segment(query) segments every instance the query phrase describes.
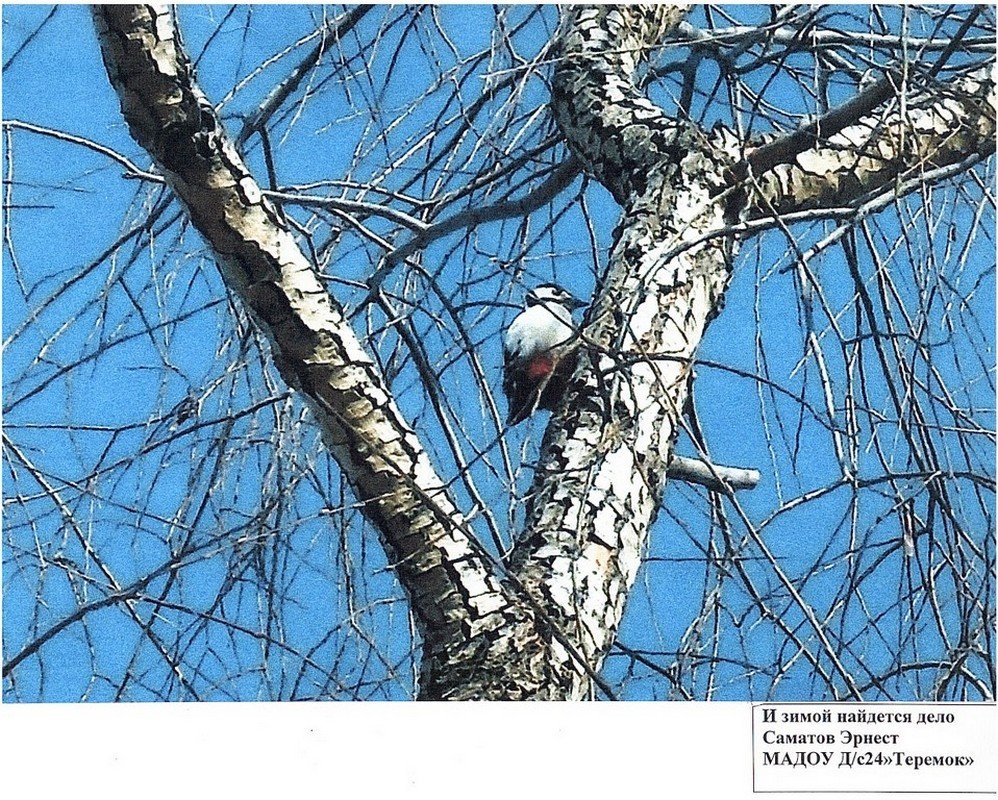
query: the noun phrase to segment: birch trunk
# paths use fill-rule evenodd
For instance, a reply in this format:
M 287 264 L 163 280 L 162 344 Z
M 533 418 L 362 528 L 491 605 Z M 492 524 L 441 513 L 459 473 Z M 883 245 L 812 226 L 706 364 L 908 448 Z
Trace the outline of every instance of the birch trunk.
M 841 205 L 902 185 L 899 181 L 994 150 L 994 81 L 990 75 L 971 75 L 942 93 L 896 109 L 889 104 L 806 151 L 767 146 L 764 172 L 755 176 L 728 134 L 707 132 L 656 107 L 638 90 L 640 71 L 651 49 L 661 46 L 684 17 L 685 6 L 577 6 L 566 11 L 553 83 L 552 110 L 574 154 L 620 203 L 622 211 L 607 269 L 583 328 L 579 363 L 569 390 L 548 427 L 528 504 L 527 523 L 506 565 L 496 564 L 476 542 L 380 374 L 277 213 L 265 199 L 198 86 L 167 9 L 147 6 L 101 6 L 94 8 L 104 59 L 132 134 L 149 152 L 217 255 L 224 278 L 267 334 L 284 379 L 308 398 L 324 437 L 384 542 L 414 609 L 423 643 L 422 699 L 560 699 L 588 697 L 618 628 L 661 498 L 699 343 L 710 321 L 721 310 L 740 219 Z
M 534 632 L 532 614 L 500 584 L 477 541 L 471 536 L 415 433 L 403 418 L 374 360 L 364 351 L 335 299 L 329 295 L 292 233 L 262 193 L 195 80 L 168 7 L 100 5 L 93 8 L 104 61 L 133 138 L 148 151 L 187 210 L 195 226 L 212 247 L 227 285 L 243 302 L 268 337 L 282 377 L 308 400 L 323 436 L 380 535 L 415 612 L 424 649 L 424 669 L 432 675 L 471 661 L 483 633 L 496 629 L 524 639 L 521 628 Z

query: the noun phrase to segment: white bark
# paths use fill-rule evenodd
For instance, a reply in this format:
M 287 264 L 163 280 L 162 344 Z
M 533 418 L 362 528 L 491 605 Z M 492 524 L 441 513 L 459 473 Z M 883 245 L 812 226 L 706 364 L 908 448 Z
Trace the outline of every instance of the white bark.
M 671 259 L 666 254 L 727 224 L 725 206 L 715 199 L 722 187 L 724 170 L 733 161 L 693 126 L 669 118 L 641 94 L 634 81 L 637 64 L 683 17 L 678 7 L 608 6 L 572 9 L 553 86 L 553 109 L 574 152 L 625 207 L 604 284 L 584 329 L 579 368 L 565 401 L 549 427 L 531 498 L 525 535 L 513 556 L 514 572 L 570 636 L 592 665 L 598 667 L 612 643 L 642 557 L 649 528 L 657 514 L 695 352 L 708 321 L 718 308 L 728 277 L 730 244 L 722 240 L 692 246 Z M 589 690 L 588 679 L 576 669 L 564 689 L 569 697 L 583 697 Z
M 670 480 L 680 480 L 701 485 L 713 491 L 728 493 L 734 490 L 755 488 L 762 476 L 758 470 L 747 468 L 740 468 L 713 464 L 700 460 L 673 455 L 668 468 L 667 475 Z
M 579 6 L 568 12 L 561 56 L 553 83 L 553 110 L 573 151 L 624 207 L 604 284 L 582 335 L 584 351 L 572 385 L 547 431 L 523 540 L 512 556 L 516 574 L 597 669 L 612 643 L 660 501 L 696 350 L 707 324 L 720 311 L 734 240 L 719 233 L 730 226 L 733 214 L 783 213 L 857 201 L 904 176 L 951 164 L 975 152 L 994 152 L 994 81 L 978 74 L 948 87 L 948 92 L 858 118 L 827 141 L 802 152 L 787 150 L 789 163 L 781 166 L 778 147 L 769 149 L 769 173 L 742 180 L 735 158 L 734 137 L 720 131 L 712 141 L 694 125 L 668 117 L 638 91 L 636 74 L 640 59 L 682 21 L 683 6 Z M 589 685 L 577 669 L 567 696 L 584 697 Z M 848 685 L 853 685 L 836 658 L 830 657 Z
M 193 80 L 193 70 L 180 43 L 171 12 L 166 7 L 106 5 L 93 9 L 104 60 L 132 135 L 150 153 L 215 253 L 227 284 L 243 300 L 269 338 L 282 376 L 309 400 L 325 440 L 377 528 L 416 613 L 424 643 L 424 669 L 431 673 L 468 658 L 464 650 L 484 631 L 502 628 L 511 635 L 534 628 L 530 613 L 500 585 L 477 543 L 467 535 L 464 523 L 414 431 L 404 421 L 376 364 L 362 347 L 339 308 L 246 167 L 207 100 Z
M 840 205 L 889 186 L 892 181 L 994 148 L 994 81 L 985 76 L 966 77 L 953 93 L 859 119 L 810 151 L 791 148 L 785 165 L 771 148 L 763 175 L 739 168 L 732 136 L 709 136 L 691 123 L 669 117 L 640 93 L 635 79 L 642 61 L 682 21 L 683 6 L 573 7 L 567 13 L 553 83 L 552 110 L 576 157 L 610 190 L 623 209 L 605 279 L 582 331 L 578 369 L 546 433 L 524 529 L 511 556 L 504 582 L 470 534 L 416 435 L 402 417 L 383 378 L 239 156 L 194 80 L 168 11 L 146 6 L 101 6 L 94 10 L 106 64 L 134 138 L 150 152 L 216 254 L 228 285 L 243 299 L 270 340 L 283 377 L 309 398 L 326 441 L 380 533 L 413 605 L 424 641 L 422 698 L 584 698 L 614 638 L 660 502 L 697 348 L 707 325 L 720 310 L 735 242 L 727 233 L 749 197 L 751 215 Z
M 988 155 L 995 151 L 995 114 L 998 107 L 994 71 L 984 70 L 955 80 L 935 93 L 925 93 L 900 104 L 885 104 L 801 153 L 789 152 L 785 163 L 780 163 L 780 142 L 766 146 L 768 170 L 749 181 L 750 195 L 748 215 L 755 217 L 854 204 L 861 198 L 903 180 L 963 161 L 974 154 Z M 757 161 L 757 153 L 749 156 L 749 163 Z

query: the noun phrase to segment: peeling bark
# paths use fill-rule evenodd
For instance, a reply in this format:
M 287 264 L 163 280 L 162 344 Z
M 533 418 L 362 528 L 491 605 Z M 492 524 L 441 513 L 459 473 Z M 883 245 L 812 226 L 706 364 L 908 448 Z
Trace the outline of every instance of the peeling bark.
M 475 541 L 468 536 L 463 521 L 414 431 L 406 424 L 376 364 L 366 352 L 270 202 L 264 196 L 194 79 L 193 69 L 181 45 L 172 15 L 166 7 L 104 5 L 93 8 L 104 60 L 133 138 L 149 152 L 186 208 L 194 224 L 213 248 L 226 283 L 244 302 L 270 340 L 282 377 L 307 398 L 326 442 L 363 504 L 364 512 L 376 526 L 415 611 L 424 645 L 424 671 L 431 674 L 470 660 L 483 632 L 501 629 L 504 636 L 526 638 L 524 631 L 535 632 L 533 615 L 500 584 Z
M 530 498 L 526 530 L 511 560 L 516 575 L 569 635 L 593 666 L 598 667 L 613 641 L 645 547 L 648 530 L 657 515 L 695 352 L 708 322 L 718 310 L 729 273 L 731 243 L 717 241 L 688 248 L 675 258 L 667 253 L 727 224 L 728 214 L 718 195 L 724 187 L 723 174 L 734 158 L 691 124 L 670 118 L 641 94 L 636 81 L 637 64 L 684 16 L 679 7 L 607 6 L 572 10 L 553 87 L 553 112 L 573 151 L 613 193 L 624 208 L 604 283 L 583 330 L 582 356 L 567 397 L 549 426 Z M 566 662 L 566 697 L 581 698 L 590 690 L 588 679 Z
M 747 216 L 756 217 L 852 204 L 864 196 L 882 189 L 894 181 L 957 163 L 974 154 L 988 155 L 995 152 L 995 114 L 998 107 L 992 70 L 982 70 L 944 86 L 937 94 L 928 94 L 909 100 L 898 108 L 889 105 L 860 118 L 820 144 L 793 156 L 789 163 L 776 164 L 750 182 L 750 198 Z
M 548 428 L 531 495 L 525 532 L 511 558 L 513 572 L 597 670 L 612 644 L 645 547 L 647 533 L 658 512 L 697 347 L 709 322 L 720 310 L 736 243 L 731 235 L 717 235 L 739 216 L 803 210 L 854 202 L 891 184 L 900 175 L 954 163 L 972 153 L 994 151 L 994 80 L 977 74 L 950 85 L 950 92 L 861 117 L 818 146 L 791 152 L 792 162 L 780 166 L 777 147 L 768 152 L 770 169 L 746 188 L 737 169 L 735 138 L 721 129 L 711 136 L 679 118 L 671 118 L 640 94 L 638 74 L 641 60 L 682 22 L 684 6 L 604 6 L 569 10 L 553 85 L 552 110 L 574 154 L 608 188 L 623 208 L 603 285 L 582 333 L 583 351 L 569 391 Z M 582 698 L 590 690 L 586 677 L 565 658 L 565 696 Z
M 905 175 L 954 163 L 974 153 L 994 151 L 995 83 L 989 74 L 965 77 L 945 93 L 864 116 L 819 145 L 801 152 L 798 137 L 782 165 L 779 147 L 769 146 L 763 174 L 747 175 L 732 135 L 708 133 L 652 104 L 639 90 L 642 62 L 681 24 L 685 6 L 577 6 L 567 10 L 553 82 L 552 111 L 573 153 L 623 207 L 604 281 L 583 326 L 576 372 L 547 430 L 528 503 L 527 521 L 502 578 L 471 535 L 415 433 L 402 418 L 385 380 L 251 175 L 197 85 L 168 10 L 146 6 L 98 6 L 94 11 L 106 65 L 133 137 L 148 150 L 216 253 L 224 278 L 268 335 L 283 378 L 308 398 L 326 442 L 379 531 L 416 614 L 425 651 L 420 696 L 426 699 L 557 699 L 586 697 L 613 641 L 660 504 L 699 341 L 722 304 L 736 242 L 727 232 L 736 218 L 852 203 Z

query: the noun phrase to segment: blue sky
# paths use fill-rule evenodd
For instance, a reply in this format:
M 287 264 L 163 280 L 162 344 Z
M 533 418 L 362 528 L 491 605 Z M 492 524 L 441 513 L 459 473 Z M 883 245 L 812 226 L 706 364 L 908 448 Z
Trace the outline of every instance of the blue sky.
M 3 273 L 4 341 L 4 425 L 3 660 L 82 608 L 89 609 L 4 679 L 4 700 L 405 698 L 416 668 L 405 604 L 373 532 L 363 525 L 336 467 L 223 286 L 208 250 L 161 188 L 123 177 L 122 165 L 80 144 L 9 126 L 3 147 L 9 199 Z M 723 311 L 702 342 L 695 393 L 698 417 L 713 459 L 762 471 L 761 486 L 736 498 L 776 559 L 773 563 L 752 543 L 730 502 L 722 523 L 701 490 L 670 484 L 619 638 L 625 648 L 610 655 L 604 674 L 626 699 L 677 699 L 674 676 L 693 696 L 727 700 L 823 698 L 842 689 L 799 606 L 788 596 L 776 570 L 782 570 L 821 619 L 847 667 L 875 700 L 926 697 L 956 650 L 969 647 L 966 670 L 993 687 L 994 639 L 960 619 L 994 621 L 993 490 L 958 473 L 994 480 L 994 217 L 972 176 L 905 199 L 855 230 L 856 265 L 836 246 L 809 263 L 822 294 L 807 288 L 796 256 L 836 228 L 826 221 L 766 233 L 743 242 Z M 544 64 L 488 104 L 457 147 L 446 148 L 465 108 L 519 66 L 502 48 L 481 59 L 498 25 L 493 7 L 450 6 L 412 18 L 399 9 L 376 8 L 322 65 L 270 130 L 274 170 L 282 186 L 308 186 L 314 194 L 361 191 L 332 181 L 374 184 L 402 196 L 441 199 L 442 216 L 528 190 L 530 176 L 566 157 L 562 145 L 541 146 L 551 134 Z M 553 279 L 589 299 L 609 248 L 619 212 L 603 188 L 577 177 L 555 202 L 531 215 L 455 232 L 424 249 L 420 272 L 397 268 L 386 284 L 437 370 L 471 474 L 506 543 L 517 528 L 546 414 L 507 433 L 509 474 L 485 409 L 482 382 L 499 387 L 500 336 L 529 286 Z M 4 5 L 4 118 L 84 137 L 147 167 L 148 159 L 129 138 L 104 71 L 85 7 L 62 6 L 29 42 L 51 7 Z M 200 82 L 232 132 L 304 53 L 300 46 L 257 73 L 253 71 L 322 21 L 322 7 L 180 7 L 181 25 Z M 400 405 L 448 478 L 459 470 L 431 402 L 386 310 L 370 307 L 353 322 L 388 374 Z M 349 309 L 357 303 L 381 252 L 344 219 L 291 205 L 286 210 L 308 233 L 331 289 Z M 758 133 L 791 127 L 816 109 L 802 81 L 764 66 L 744 78 L 774 105 L 742 117 Z M 503 13 L 518 58 L 532 59 L 555 30 L 555 8 L 518 7 Z M 712 88 L 718 71 L 705 61 L 692 110 L 706 125 L 732 122 L 731 104 Z M 525 162 L 492 188 L 447 201 L 472 174 L 522 155 Z M 844 482 L 834 437 L 852 424 L 857 485 Z M 939 465 L 952 515 L 944 515 L 919 462 L 926 453 Z M 109 573 L 120 587 L 151 577 L 132 605 L 107 604 Z M 925 527 L 913 555 L 902 547 L 902 511 L 910 506 Z M 851 30 L 874 24 L 868 11 L 843 8 L 821 20 Z M 873 337 L 856 285 L 884 299 L 873 328 L 903 334 Z M 654 86 L 650 95 L 669 110 L 679 90 L 673 74 Z M 835 72 L 828 95 L 835 104 L 856 90 L 853 78 Z M 407 234 L 374 217 L 367 231 L 402 244 Z M 268 171 L 258 137 L 245 155 L 262 183 Z M 767 18 L 768 9 L 729 8 L 746 25 Z M 947 699 L 975 699 L 971 681 L 956 681 Z M 814 60 L 806 51 L 785 62 L 806 75 Z M 917 36 L 933 32 L 927 16 L 905 21 Z M 467 487 L 455 479 L 454 492 L 464 509 L 474 507 Z M 197 416 L 182 421 L 176 412 L 185 400 L 196 400 Z M 477 365 L 466 354 L 455 321 L 476 347 Z M 899 12 L 882 11 L 888 30 L 903 24 Z M 687 57 L 683 49 L 660 53 L 659 64 Z M 982 163 L 975 170 L 990 187 L 993 167 Z M 470 521 L 492 547 L 479 512 Z M 718 559 L 726 547 L 737 550 L 737 564 Z M 682 436 L 677 451 L 693 456 L 693 444 Z M 899 414 L 891 387 L 902 388 Z

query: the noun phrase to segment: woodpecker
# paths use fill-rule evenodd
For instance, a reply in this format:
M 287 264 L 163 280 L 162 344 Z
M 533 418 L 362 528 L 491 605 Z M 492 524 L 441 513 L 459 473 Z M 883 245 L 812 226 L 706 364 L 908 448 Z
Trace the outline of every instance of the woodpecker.
M 503 388 L 509 406 L 507 424 L 515 425 L 527 418 L 538 408 L 552 409 L 565 390 L 567 382 L 574 368 L 577 343 L 577 327 L 572 317 L 572 311 L 585 305 L 559 286 L 552 284 L 542 284 L 528 292 L 525 302 L 525 309 L 513 320 L 506 332 L 504 340 L 504 373 Z

